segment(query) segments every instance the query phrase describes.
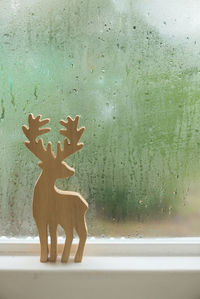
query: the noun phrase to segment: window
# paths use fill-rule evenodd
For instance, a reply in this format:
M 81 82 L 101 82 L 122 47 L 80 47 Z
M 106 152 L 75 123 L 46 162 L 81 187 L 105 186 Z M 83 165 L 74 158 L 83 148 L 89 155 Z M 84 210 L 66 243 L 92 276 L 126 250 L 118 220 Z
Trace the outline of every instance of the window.
M 67 190 L 79 191 L 89 203 L 90 207 L 87 216 L 90 236 L 159 237 L 199 236 L 199 220 L 200 206 L 199 202 L 200 186 L 199 158 L 200 154 L 200 121 L 199 114 L 200 96 L 199 21 L 200 5 L 198 1 L 149 1 L 113 0 L 106 3 L 99 1 L 59 1 L 34 1 L 10 0 L 1 2 L 0 17 L 0 88 L 1 94 L 0 119 L 1 151 L 0 202 L 0 236 L 36 236 L 36 229 L 32 217 L 32 193 L 34 184 L 40 172 L 36 159 L 26 149 L 23 144 L 24 138 L 20 127 L 27 122 L 27 115 L 31 112 L 51 118 L 52 131 L 45 138 L 52 141 L 54 148 L 59 137 L 59 120 L 69 115 L 81 114 L 81 125 L 86 126 L 86 132 L 82 139 L 85 144 L 85 148 L 68 162 L 76 168 L 76 175 L 68 180 L 58 181 L 58 186 Z
M 0 156 L 0 297 L 7 298 L 30 298 L 53 298 L 68 294 L 77 299 L 80 295 L 85 298 L 100 298 L 108 294 L 110 298 L 132 298 L 133 294 L 138 298 L 199 298 L 199 239 L 194 237 L 200 234 L 199 215 L 200 173 L 199 169 L 200 143 L 200 120 L 199 116 L 200 96 L 199 22 L 200 4 L 198 0 L 133 0 L 86 1 L 50 0 L 2 0 L 0 6 Z M 58 180 L 57 185 L 65 190 L 79 191 L 90 204 L 87 218 L 90 236 L 102 237 L 98 239 L 89 238 L 86 248 L 86 256 L 82 264 L 39 264 L 38 254 L 39 248 L 36 229 L 32 216 L 32 195 L 35 182 L 40 172 L 36 160 L 23 145 L 25 139 L 20 127 L 27 122 L 29 112 L 51 118 L 51 132 L 45 137 L 45 143 L 51 139 L 54 149 L 59 138 L 59 120 L 68 116 L 81 115 L 80 124 L 86 126 L 86 132 L 82 139 L 85 144 L 84 149 L 68 160 L 76 170 L 76 175 L 68 180 Z M 141 237 L 187 237 L 191 238 L 157 239 L 147 239 Z M 122 237 L 114 241 L 106 237 L 116 237 Z

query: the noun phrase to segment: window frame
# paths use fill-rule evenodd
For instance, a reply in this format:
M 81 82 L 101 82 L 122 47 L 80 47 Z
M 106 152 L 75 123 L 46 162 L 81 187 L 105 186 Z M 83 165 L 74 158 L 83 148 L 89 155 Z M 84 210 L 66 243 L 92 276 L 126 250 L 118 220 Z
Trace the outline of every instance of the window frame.
M 39 258 L 39 254 L 40 246 L 38 237 L 34 238 L 29 237 L 21 239 L 0 237 L 0 298 L 19 299 L 27 298 L 27 291 L 30 299 L 41 298 L 47 299 L 59 298 L 63 298 L 70 292 L 72 298 L 95 298 L 99 299 L 108 294 L 110 299 L 114 298 L 116 299 L 124 297 L 126 298 L 153 299 L 157 298 L 166 299 L 168 298 L 177 299 L 199 298 L 200 290 L 200 238 L 155 238 L 149 239 L 109 238 L 88 238 L 86 245 L 84 258 L 82 263 L 74 264 L 71 256 L 68 264 L 62 264 L 59 257 L 57 263 L 40 263 Z M 58 237 L 58 253 L 60 254 L 63 247 L 64 238 Z M 78 240 L 74 239 L 71 252 L 73 256 L 76 249 Z
M 125 237 L 117 238 L 101 238 L 89 237 L 87 241 L 85 249 L 85 255 L 88 256 L 196 256 L 200 255 L 200 237 L 166 238 L 123 238 Z M 13 237 L 9 238 L 4 236 L 0 238 L 0 255 L 9 255 L 7 254 L 16 255 L 20 254 L 29 255 L 39 255 L 40 246 L 38 237 L 17 238 Z M 61 237 L 58 237 L 58 252 L 60 255 L 63 248 L 65 238 Z M 74 254 L 77 246 L 78 240 L 79 239 L 75 238 L 72 245 L 71 252 L 72 256 Z

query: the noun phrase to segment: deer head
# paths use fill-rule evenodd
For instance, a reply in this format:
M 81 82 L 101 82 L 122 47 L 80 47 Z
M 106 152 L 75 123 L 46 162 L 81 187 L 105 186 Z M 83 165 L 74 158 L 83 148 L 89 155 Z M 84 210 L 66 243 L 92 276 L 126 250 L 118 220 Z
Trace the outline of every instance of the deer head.
M 44 173 L 48 173 L 52 179 L 71 177 L 74 173 L 76 171 L 64 162 L 65 159 L 79 150 L 83 147 L 83 143 L 78 143 L 84 131 L 84 127 L 78 129 L 78 124 L 79 116 L 76 116 L 74 120 L 70 117 L 67 117 L 67 121 L 60 120 L 60 124 L 66 128 L 60 130 L 60 134 L 65 136 L 63 149 L 61 148 L 61 144 L 59 141 L 57 144 L 57 150 L 56 157 L 52 149 L 52 145 L 50 141 L 45 149 L 45 147 L 42 139 L 36 140 L 37 137 L 50 131 L 50 128 L 40 128 L 43 126 L 48 123 L 49 123 L 50 119 L 45 119 L 41 120 L 41 116 L 39 115 L 34 118 L 33 114 L 30 114 L 28 118 L 29 127 L 25 126 L 21 126 L 23 131 L 28 140 L 24 142 L 26 146 L 40 161 L 38 164 Z

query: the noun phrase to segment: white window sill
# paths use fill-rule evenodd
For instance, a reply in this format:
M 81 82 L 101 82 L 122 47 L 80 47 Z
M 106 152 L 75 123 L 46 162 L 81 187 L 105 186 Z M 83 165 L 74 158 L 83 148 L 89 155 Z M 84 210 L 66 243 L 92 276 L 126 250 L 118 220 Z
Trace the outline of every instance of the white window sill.
M 27 298 L 34 299 L 68 298 L 73 299 L 77 298 L 98 299 L 105 297 L 110 299 L 114 298 L 159 299 L 200 299 L 200 238 L 162 239 L 140 239 L 132 240 L 128 239 L 122 240 L 97 240 L 89 240 L 86 246 L 85 255 L 83 262 L 79 264 L 73 263 L 72 256 L 68 264 L 62 264 L 59 257 L 56 264 L 39 262 L 39 245 L 38 240 L 8 240 L 0 238 L 0 298 L 19 299 Z M 72 255 L 75 250 L 76 244 L 72 247 Z M 62 244 L 59 244 L 59 251 L 61 250 Z

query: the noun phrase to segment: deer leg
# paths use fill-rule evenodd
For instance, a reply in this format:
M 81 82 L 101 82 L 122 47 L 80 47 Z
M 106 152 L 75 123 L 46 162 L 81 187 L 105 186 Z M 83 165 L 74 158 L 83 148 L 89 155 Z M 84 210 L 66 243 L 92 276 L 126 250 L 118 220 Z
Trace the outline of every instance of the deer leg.
M 50 224 L 49 227 L 49 231 L 51 240 L 50 253 L 50 262 L 56 262 L 57 256 L 57 226 L 53 224 Z
M 73 230 L 69 232 L 65 231 L 66 235 L 65 245 L 64 248 L 61 260 L 61 262 L 66 263 L 67 263 L 69 258 L 70 252 L 71 247 L 73 239 Z
M 47 224 L 42 224 L 36 223 L 37 225 L 40 241 L 40 261 L 43 262 L 47 262 L 48 258 L 48 243 L 47 228 Z
M 85 219 L 83 215 L 82 221 L 77 223 L 76 226 L 76 230 L 79 237 L 79 243 L 77 251 L 75 257 L 74 262 L 81 262 L 82 260 L 83 253 L 85 245 L 85 244 L 87 237 L 87 229 Z

